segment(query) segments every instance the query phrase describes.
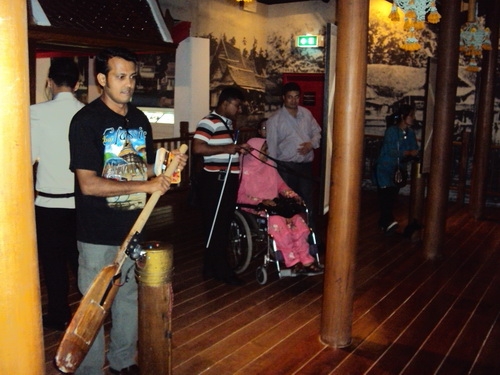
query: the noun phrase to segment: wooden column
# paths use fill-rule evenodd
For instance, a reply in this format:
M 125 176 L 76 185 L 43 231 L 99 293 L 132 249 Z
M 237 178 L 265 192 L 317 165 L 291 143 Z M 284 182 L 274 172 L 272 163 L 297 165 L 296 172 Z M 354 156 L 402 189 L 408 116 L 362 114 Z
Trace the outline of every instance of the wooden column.
M 426 218 L 424 228 L 424 253 L 429 260 L 441 256 L 445 232 L 452 152 L 452 144 L 453 126 L 455 115 L 456 93 L 458 77 L 459 40 L 460 26 L 460 0 L 448 0 L 442 4 L 441 14 L 442 18 L 439 25 L 438 53 L 436 95 L 439 101 L 435 106 L 433 130 L 431 164 L 429 177 L 428 192 L 426 204 Z
M 483 217 L 486 200 L 485 194 L 489 155 L 492 138 L 492 127 L 494 106 L 495 70 L 497 62 L 498 52 L 499 25 L 500 13 L 500 0 L 494 0 L 488 3 L 489 7 L 486 17 L 486 25 L 490 27 L 491 33 L 491 40 L 492 50 L 483 52 L 483 56 L 480 85 L 478 98 L 479 100 L 477 115 L 475 142 L 471 183 L 470 208 L 471 213 L 475 219 L 479 219 Z
M 364 116 L 366 81 L 366 56 L 367 50 L 368 0 L 339 0 L 337 4 L 338 38 L 336 64 L 336 85 L 335 90 L 334 111 L 332 169 L 332 184 L 330 192 L 330 204 L 325 269 L 325 278 L 321 330 L 321 339 L 329 345 L 336 347 L 344 347 L 351 344 L 352 308 L 354 289 L 354 280 L 355 258 L 358 240 L 361 178 L 364 124 Z
M 1 128 L 0 137 L 3 148 L 0 154 L 0 164 L 2 168 L 0 175 L 0 224 L 0 281 L 0 374 L 8 374 L 39 375 L 44 373 L 44 353 L 41 320 L 40 293 L 34 217 L 33 184 L 30 148 L 29 117 L 29 88 L 26 1 L 0 0 L 0 49 L 5 54 L 0 60 L 0 80 L 3 86 L 0 92 L 0 120 Z

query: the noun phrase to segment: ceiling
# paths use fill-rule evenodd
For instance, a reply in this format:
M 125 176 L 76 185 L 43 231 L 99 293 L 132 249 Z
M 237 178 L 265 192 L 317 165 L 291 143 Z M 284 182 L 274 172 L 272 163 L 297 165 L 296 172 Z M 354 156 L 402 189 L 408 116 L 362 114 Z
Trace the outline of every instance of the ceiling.
M 261 3 L 269 5 L 280 4 L 297 2 L 312 1 L 314 0 L 255 0 L 259 3 Z M 327 3 L 331 0 L 320 0 L 323 2 Z

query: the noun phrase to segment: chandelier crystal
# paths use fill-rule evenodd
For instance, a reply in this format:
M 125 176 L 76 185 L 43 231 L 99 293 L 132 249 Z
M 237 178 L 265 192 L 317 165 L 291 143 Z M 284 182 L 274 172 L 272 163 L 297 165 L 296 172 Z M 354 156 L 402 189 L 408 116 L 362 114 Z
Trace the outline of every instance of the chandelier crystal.
M 408 34 L 405 42 L 401 46 L 402 49 L 410 51 L 415 51 L 420 49 L 421 47 L 416 34 L 425 27 L 425 22 L 427 17 L 427 22 L 435 24 L 439 22 L 441 17 L 436 8 L 435 0 L 394 0 L 389 18 L 393 21 L 400 21 L 398 10 L 398 8 L 402 10 L 404 14 L 404 29 Z
M 465 56 L 468 62 L 466 70 L 474 72 L 480 71 L 480 67 L 478 66 L 478 62 L 482 57 L 482 50 L 491 50 L 490 29 L 484 26 L 484 19 L 477 19 L 477 10 L 475 6 L 475 2 L 471 1 L 469 4 L 469 8 L 468 21 L 461 27 L 460 40 L 460 50 Z

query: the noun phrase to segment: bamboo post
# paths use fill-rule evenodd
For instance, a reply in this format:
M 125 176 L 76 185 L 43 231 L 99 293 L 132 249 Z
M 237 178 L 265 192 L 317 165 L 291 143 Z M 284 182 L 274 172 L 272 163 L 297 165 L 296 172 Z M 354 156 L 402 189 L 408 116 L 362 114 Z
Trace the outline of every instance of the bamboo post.
M 352 314 L 352 307 L 354 292 L 354 275 L 359 226 L 359 219 L 364 129 L 364 117 L 366 82 L 366 62 L 368 18 L 369 1 L 338 0 L 337 5 L 338 35 L 336 66 L 336 82 L 334 104 L 334 115 L 332 159 L 332 185 L 330 189 L 330 202 L 324 282 L 323 305 L 321 320 L 321 340 L 334 347 L 345 347 L 351 344 Z
M 173 296 L 171 280 L 173 267 L 173 251 L 171 246 L 156 242 L 148 242 L 142 246 L 147 253 L 136 262 L 136 275 L 138 283 L 139 317 L 139 346 L 138 362 L 141 375 L 171 375 L 171 341 L 172 337 L 171 326 L 171 316 L 173 300 Z
M 500 9 L 499 0 L 489 2 L 489 10 L 486 16 L 486 22 L 489 27 L 491 32 L 490 36 L 492 51 L 484 51 L 479 92 L 479 102 L 477 116 L 476 132 L 473 165 L 473 172 L 471 182 L 470 211 L 475 219 L 483 218 L 486 201 L 486 181 L 488 170 L 489 153 L 492 140 L 492 129 L 494 105 L 495 74 L 498 52 L 499 27 Z
M 452 147 L 453 125 L 455 117 L 456 94 L 458 69 L 460 23 L 460 0 L 448 0 L 442 4 L 442 18 L 440 22 L 440 30 L 438 42 L 438 52 L 437 71 L 441 73 L 437 75 L 436 90 L 436 98 L 439 98 L 439 105 L 435 106 L 432 147 L 432 161 L 429 175 L 428 192 L 425 211 L 426 215 L 424 237 L 424 252 L 427 259 L 439 258 L 442 254 L 446 223 L 447 206 L 450 182 L 450 173 L 452 153 Z
M 32 167 L 30 153 L 29 112 L 29 87 L 26 1 L 0 0 L 0 49 L 7 53 L 0 61 L 0 80 L 3 86 L 0 92 L 0 123 L 2 127 L 0 135 L 4 148 L 0 155 L 2 170 L 0 177 L 0 195 L 1 199 L 0 222 L 0 279 L 2 283 L 0 290 L 0 374 L 9 374 L 38 375 L 44 373 L 44 353 L 41 320 L 41 302 L 35 232 Z

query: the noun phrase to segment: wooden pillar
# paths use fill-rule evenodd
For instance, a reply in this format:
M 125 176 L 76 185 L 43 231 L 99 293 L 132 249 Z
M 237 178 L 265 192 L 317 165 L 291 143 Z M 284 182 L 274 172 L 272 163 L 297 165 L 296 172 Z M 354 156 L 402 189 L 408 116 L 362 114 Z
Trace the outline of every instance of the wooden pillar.
M 429 260 L 441 256 L 446 224 L 447 206 L 449 190 L 452 149 L 453 126 L 455 115 L 456 93 L 458 77 L 458 68 L 460 24 L 460 0 L 449 0 L 442 3 L 441 19 L 439 28 L 437 72 L 441 72 L 437 75 L 436 96 L 440 100 L 435 107 L 433 129 L 431 163 L 429 178 L 428 193 L 426 203 L 426 218 L 424 228 L 424 253 Z
M 483 56 L 480 85 L 478 98 L 479 100 L 477 115 L 475 142 L 471 183 L 470 208 L 471 213 L 475 219 L 479 219 L 483 217 L 486 200 L 486 181 L 488 170 L 488 165 L 489 155 L 492 138 L 492 128 L 494 105 L 495 72 L 498 54 L 499 25 L 500 13 L 500 0 L 494 0 L 489 3 L 489 10 L 486 15 L 486 25 L 490 27 L 491 33 L 491 40 L 492 50 L 483 52 Z
M 136 273 L 138 284 L 139 317 L 138 342 L 138 362 L 141 375 L 172 375 L 171 346 L 172 337 L 171 326 L 171 317 L 173 301 L 172 281 L 173 261 L 173 250 L 171 246 L 155 242 L 150 242 L 142 246 L 147 253 L 136 262 Z
M 354 280 L 355 258 L 358 241 L 361 179 L 364 124 L 364 116 L 366 81 L 366 62 L 368 13 L 369 7 L 368 0 L 338 0 L 337 5 L 338 36 L 335 92 L 342 94 L 334 96 L 334 111 L 332 167 L 332 184 L 330 192 L 330 204 L 325 269 L 325 280 L 321 327 L 321 339 L 329 345 L 336 347 L 345 347 L 351 343 L 352 309 L 354 290 Z
M 0 138 L 4 146 L 0 156 L 1 171 L 0 176 L 0 224 L 0 281 L 0 374 L 40 375 L 44 373 L 44 353 L 41 320 L 40 292 L 34 218 L 33 183 L 30 149 L 29 116 L 29 88 L 26 1 L 0 0 L 0 50 L 4 51 L 4 55 L 0 62 L 0 80 L 3 86 L 0 92 L 0 123 L 2 127 Z
M 185 121 L 181 121 L 180 124 L 180 137 L 184 139 L 188 139 L 189 135 L 189 122 Z M 187 144 L 189 142 L 183 142 Z

